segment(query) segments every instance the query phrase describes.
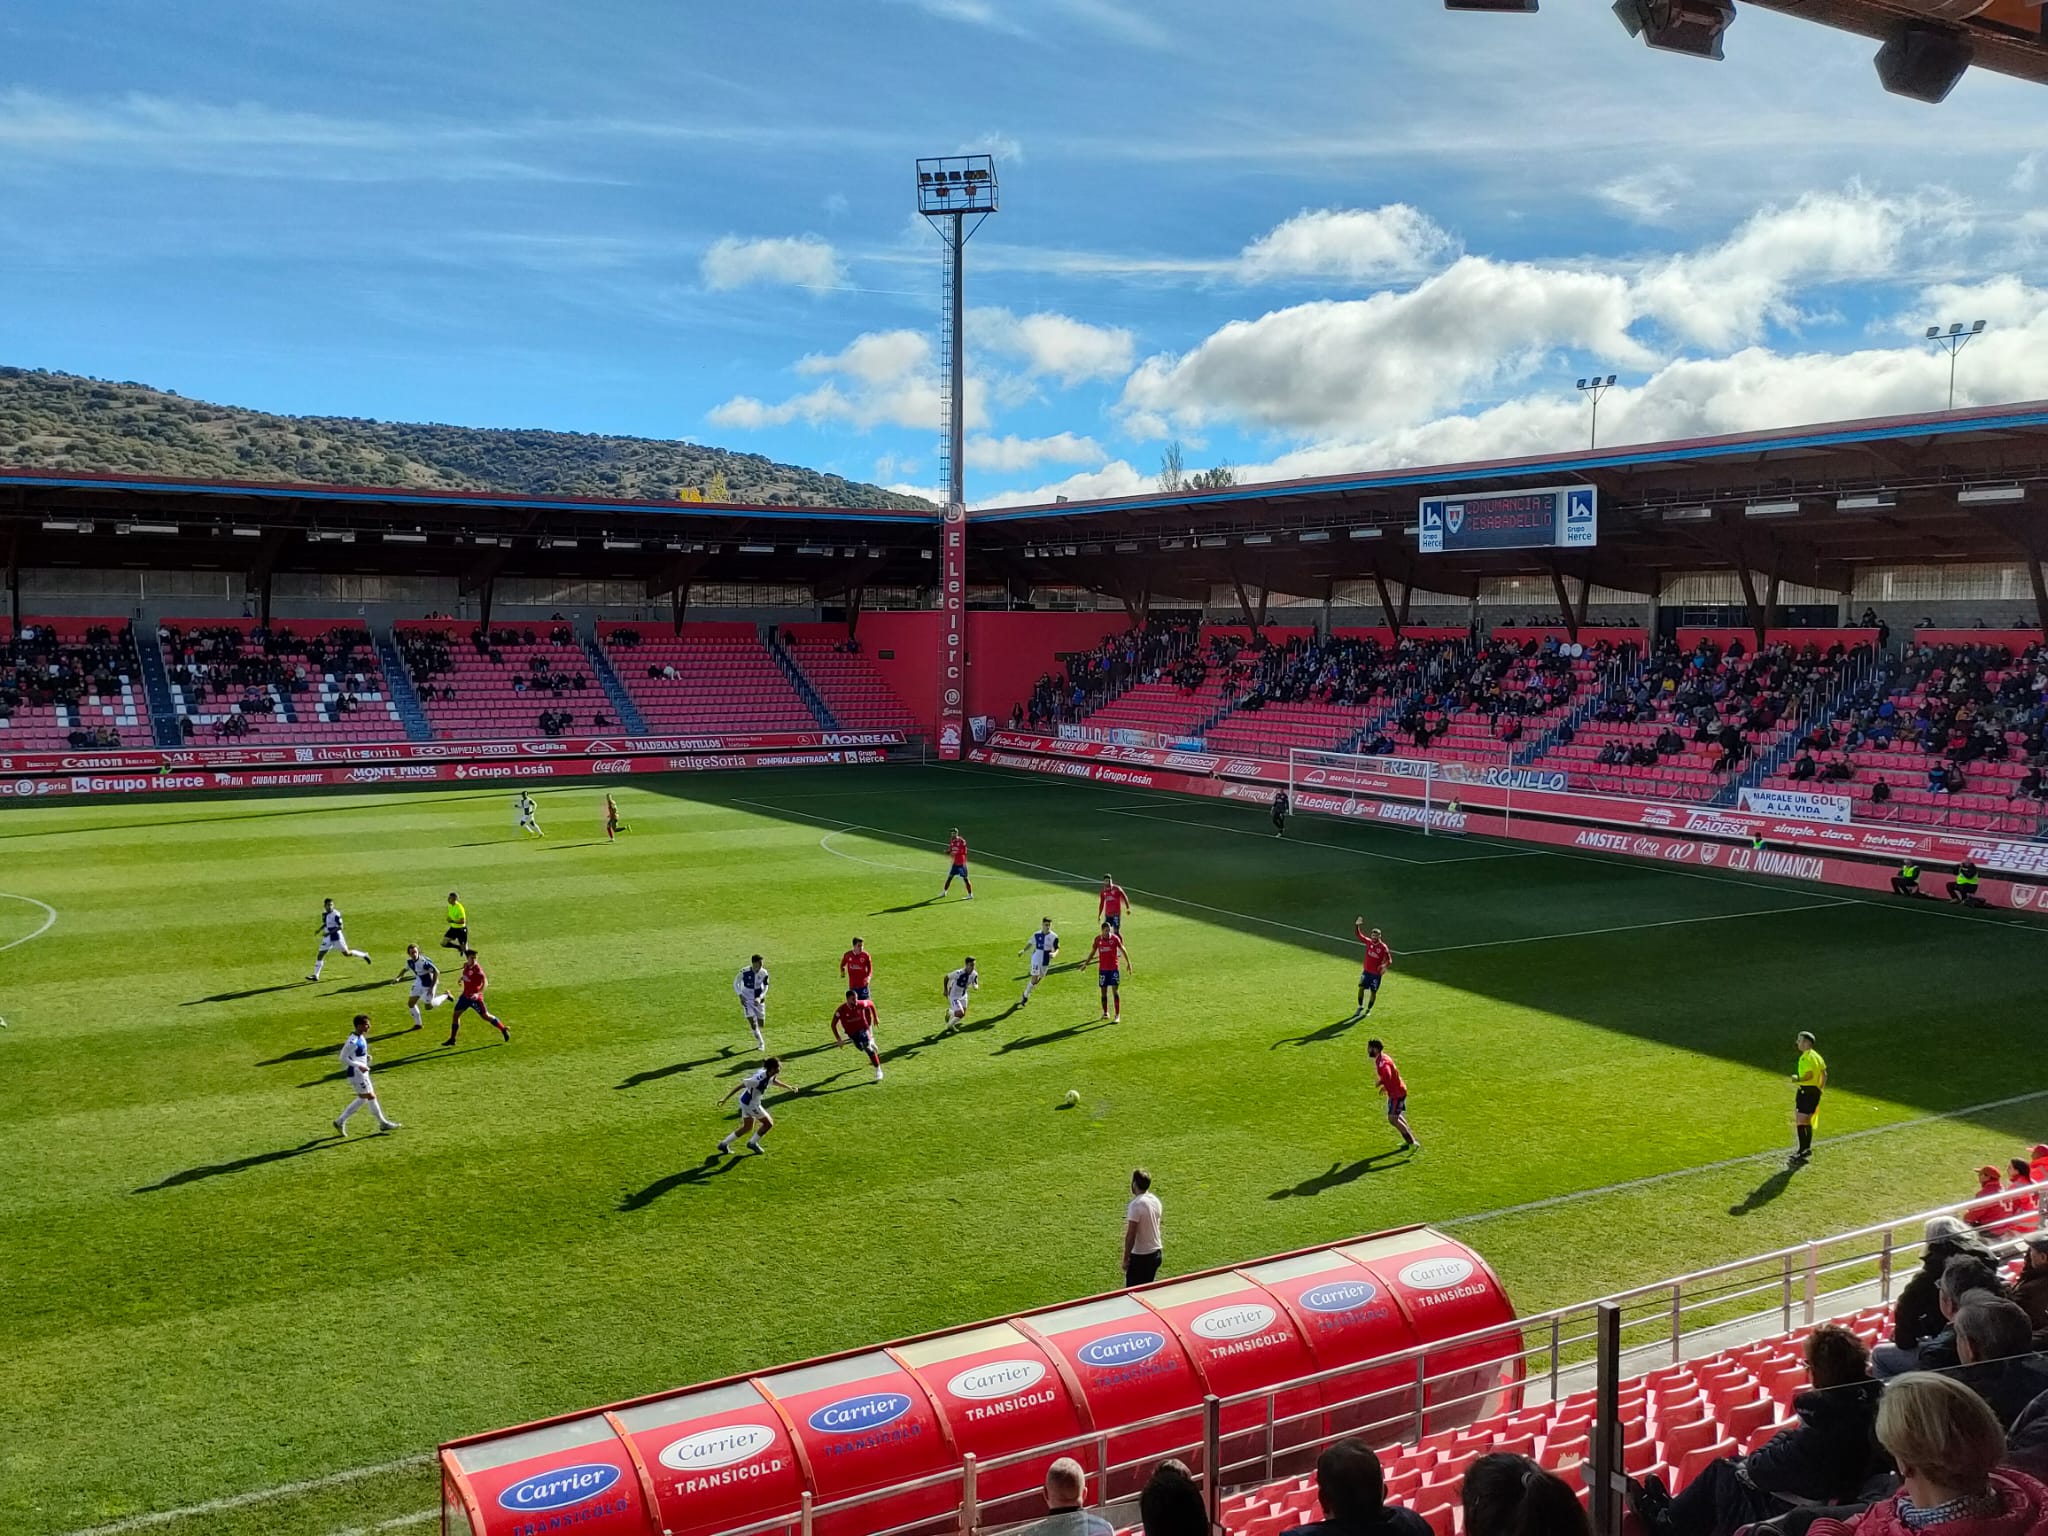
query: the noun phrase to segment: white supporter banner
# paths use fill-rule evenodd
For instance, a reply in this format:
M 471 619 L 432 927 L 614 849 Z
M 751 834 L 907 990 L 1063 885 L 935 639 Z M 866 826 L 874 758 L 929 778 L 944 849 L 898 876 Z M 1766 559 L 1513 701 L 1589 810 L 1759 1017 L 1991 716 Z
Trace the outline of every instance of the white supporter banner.
M 1775 789 L 1766 787 L 1745 787 L 1739 790 L 1739 809 L 1765 814 L 1844 824 L 1849 823 L 1853 816 L 1853 801 L 1847 796 Z

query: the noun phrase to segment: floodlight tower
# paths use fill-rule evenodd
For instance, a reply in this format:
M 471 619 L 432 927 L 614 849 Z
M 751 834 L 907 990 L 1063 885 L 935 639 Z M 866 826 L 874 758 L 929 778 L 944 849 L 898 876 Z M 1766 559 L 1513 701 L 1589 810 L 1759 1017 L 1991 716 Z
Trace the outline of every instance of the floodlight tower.
M 918 159 L 917 164 L 918 211 L 931 223 L 947 246 L 945 290 L 941 316 L 941 347 L 947 357 L 942 406 L 945 416 L 942 453 L 949 508 L 964 507 L 964 400 L 966 384 L 964 346 L 964 246 L 988 216 L 998 211 L 998 183 L 992 156 L 983 154 Z
M 1948 409 L 1954 410 L 1957 355 L 1963 347 L 1986 330 L 1988 323 L 1980 318 L 1967 328 L 1961 322 L 1953 323 L 1945 330 L 1939 325 L 1928 327 L 1924 338 L 1938 349 L 1946 352 L 1949 358 Z
M 1597 375 L 1590 378 L 1582 378 L 1577 381 L 1577 389 L 1590 397 L 1592 404 L 1592 419 L 1589 437 L 1589 448 L 1597 448 L 1597 424 L 1599 404 L 1604 394 L 1617 384 L 1617 375 L 1611 374 L 1603 378 Z

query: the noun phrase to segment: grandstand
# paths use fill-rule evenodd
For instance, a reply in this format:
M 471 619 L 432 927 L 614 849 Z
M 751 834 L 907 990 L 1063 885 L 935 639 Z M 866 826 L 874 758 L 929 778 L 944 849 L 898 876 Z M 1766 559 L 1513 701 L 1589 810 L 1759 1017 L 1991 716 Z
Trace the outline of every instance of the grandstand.
M 117 747 L 149 740 L 150 717 L 142 694 L 133 636 L 125 619 L 53 617 L 0 622 L 0 732 L 0 752 Z
M 280 744 L 371 742 L 403 738 L 405 726 L 391 697 L 367 628 L 281 620 L 264 627 L 251 620 L 165 620 L 157 632 L 174 711 L 187 741 L 255 739 Z
M 436 737 L 455 739 L 512 739 L 618 729 L 591 661 L 568 626 L 554 625 L 459 629 L 427 620 L 396 625 L 396 645 Z
M 649 729 L 659 732 L 795 732 L 815 729 L 819 722 L 800 693 L 795 679 L 781 667 L 753 624 L 692 624 L 680 635 L 662 635 L 643 626 L 611 623 L 599 626 L 603 647 L 622 683 L 635 700 Z

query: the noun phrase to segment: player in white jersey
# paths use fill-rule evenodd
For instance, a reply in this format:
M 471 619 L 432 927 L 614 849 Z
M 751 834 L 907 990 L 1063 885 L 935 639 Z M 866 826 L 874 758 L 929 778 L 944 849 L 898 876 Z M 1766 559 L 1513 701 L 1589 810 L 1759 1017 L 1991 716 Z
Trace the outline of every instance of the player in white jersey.
M 449 1001 L 448 995 L 438 991 L 439 968 L 433 960 L 423 955 L 417 944 L 407 946 L 407 957 L 396 980 L 411 982 L 408 1006 L 413 1019 L 412 1030 L 423 1029 L 422 1009 L 429 1011 Z
M 370 1019 L 367 1014 L 357 1014 L 353 1020 L 351 1033 L 339 1052 L 339 1058 L 354 1096 L 349 1104 L 333 1122 L 337 1135 L 347 1137 L 346 1123 L 352 1115 L 367 1104 L 375 1115 L 381 1130 L 387 1131 L 403 1127 L 385 1115 L 371 1081 L 369 1038 Z
M 745 1018 L 754 1035 L 758 1049 L 765 1050 L 765 1010 L 770 978 L 761 955 L 757 954 L 750 957 L 750 963 L 735 976 L 733 988 L 741 1002 Z
M 340 951 L 347 957 L 363 959 L 366 964 L 370 963 L 368 952 L 358 951 L 349 947 L 344 933 L 342 916 L 331 898 L 324 900 L 320 923 L 320 942 L 313 971 L 305 979 L 318 982 L 326 958 L 330 951 Z
M 747 1144 L 749 1150 L 758 1153 L 766 1152 L 760 1138 L 773 1128 L 774 1120 L 766 1108 L 765 1101 L 770 1088 L 778 1086 L 789 1092 L 791 1086 L 779 1078 L 780 1058 L 768 1057 L 759 1069 L 747 1074 L 719 1101 L 721 1106 L 737 1094 L 740 1125 L 717 1143 L 720 1154 L 730 1151 L 733 1142 L 751 1126 L 753 1130 Z
M 1019 953 L 1028 956 L 1029 971 L 1018 1007 L 1028 1004 L 1033 990 L 1047 975 L 1059 950 L 1059 940 L 1049 916 L 1042 919 L 1040 929 L 1031 935 Z
M 969 994 L 978 989 L 979 979 L 974 957 L 966 956 L 962 967 L 946 975 L 943 986 L 948 1005 L 947 1031 L 953 1029 L 963 1022 L 967 1013 Z
M 515 801 L 518 817 L 518 828 L 521 832 L 544 838 L 545 834 L 539 825 L 537 819 L 537 807 L 530 794 L 522 790 Z

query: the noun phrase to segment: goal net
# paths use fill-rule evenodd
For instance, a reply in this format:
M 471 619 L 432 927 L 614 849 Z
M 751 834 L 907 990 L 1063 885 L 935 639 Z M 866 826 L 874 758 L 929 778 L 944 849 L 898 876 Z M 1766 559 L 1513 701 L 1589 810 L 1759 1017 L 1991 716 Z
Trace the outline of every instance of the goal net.
M 1467 822 L 1461 798 L 1472 770 L 1469 764 L 1298 748 L 1288 749 L 1288 793 L 1295 812 L 1332 815 L 1418 829 L 1426 835 L 1463 836 Z

